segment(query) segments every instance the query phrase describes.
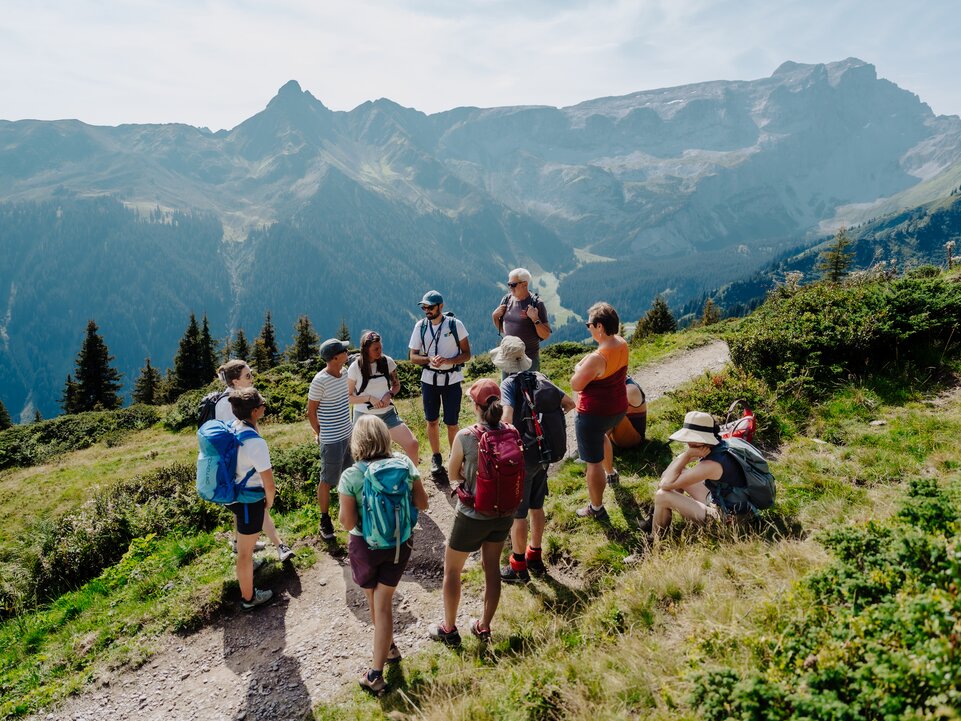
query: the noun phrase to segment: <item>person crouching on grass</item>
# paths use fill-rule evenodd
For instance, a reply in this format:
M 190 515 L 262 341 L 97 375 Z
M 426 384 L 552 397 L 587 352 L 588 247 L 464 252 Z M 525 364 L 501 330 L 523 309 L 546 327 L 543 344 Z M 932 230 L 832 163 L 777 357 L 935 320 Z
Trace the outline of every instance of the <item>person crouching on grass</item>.
M 240 492 L 236 502 L 226 506 L 235 514 L 237 533 L 237 548 L 236 571 L 241 593 L 241 610 L 250 610 L 270 600 L 273 594 L 271 590 L 259 590 L 254 588 L 253 552 L 257 541 L 263 529 L 265 514 L 273 505 L 275 494 L 275 485 L 269 452 L 266 442 L 259 436 L 258 421 L 266 414 L 265 400 L 254 387 L 230 390 L 229 401 L 236 420 L 231 425 L 236 432 L 248 428 L 258 433 L 257 437 L 246 439 L 238 449 L 235 482 L 241 482 L 250 470 L 254 470 L 246 485 Z
M 355 464 L 342 473 L 338 488 L 340 502 L 339 521 L 344 528 L 350 529 L 348 551 L 353 580 L 362 588 L 367 598 L 374 634 L 372 667 L 359 680 L 361 687 L 378 696 L 388 690 L 383 675 L 384 664 L 400 662 L 401 654 L 393 640 L 392 598 L 412 553 L 412 541 L 410 537 L 401 539 L 402 546 L 398 555 L 395 548 L 373 549 L 367 545 L 362 530 L 368 522 L 364 517 L 364 474 L 367 467 L 375 470 L 378 462 L 391 458 L 391 439 L 387 425 L 375 414 L 361 414 L 354 427 L 350 444 Z M 428 509 L 428 498 L 416 466 L 407 456 L 396 454 L 392 457 L 406 461 L 410 486 L 410 499 L 415 508 L 422 511 Z

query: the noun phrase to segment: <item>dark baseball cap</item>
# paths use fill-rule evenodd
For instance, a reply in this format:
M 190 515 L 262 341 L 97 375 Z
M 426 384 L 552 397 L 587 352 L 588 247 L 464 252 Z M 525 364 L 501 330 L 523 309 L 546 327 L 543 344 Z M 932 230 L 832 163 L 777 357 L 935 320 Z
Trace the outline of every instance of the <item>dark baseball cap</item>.
M 425 293 L 422 299 L 418 304 L 422 307 L 431 306 L 441 304 L 444 302 L 443 297 L 437 290 L 430 290 Z
M 348 351 L 348 346 L 341 340 L 334 338 L 323 341 L 320 347 L 320 356 L 325 361 L 329 361 L 338 354 Z

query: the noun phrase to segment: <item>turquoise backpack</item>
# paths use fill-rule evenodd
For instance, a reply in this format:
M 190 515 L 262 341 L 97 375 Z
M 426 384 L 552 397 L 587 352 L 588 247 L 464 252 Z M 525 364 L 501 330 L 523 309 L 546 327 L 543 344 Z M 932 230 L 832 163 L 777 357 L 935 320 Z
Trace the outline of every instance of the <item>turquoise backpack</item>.
M 413 507 L 409 466 L 406 458 L 392 457 L 368 463 L 360 462 L 355 465 L 363 474 L 363 499 L 360 517 L 362 534 L 368 546 L 373 549 L 395 549 L 395 563 L 399 561 L 401 545 L 410 538 L 417 519 L 417 509 Z

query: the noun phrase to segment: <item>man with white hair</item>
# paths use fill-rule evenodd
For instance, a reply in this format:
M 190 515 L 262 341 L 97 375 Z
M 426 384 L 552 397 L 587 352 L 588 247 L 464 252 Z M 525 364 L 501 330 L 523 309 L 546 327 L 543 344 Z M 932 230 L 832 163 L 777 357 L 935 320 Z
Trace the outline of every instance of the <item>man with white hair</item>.
M 508 284 L 509 290 L 492 314 L 492 321 L 499 332 L 506 336 L 515 336 L 524 341 L 526 354 L 532 362 L 531 370 L 539 370 L 539 351 L 540 343 L 548 338 L 551 333 L 547 311 L 544 304 L 536 293 L 532 294 L 529 287 L 533 277 L 526 268 L 517 268 L 509 272 Z

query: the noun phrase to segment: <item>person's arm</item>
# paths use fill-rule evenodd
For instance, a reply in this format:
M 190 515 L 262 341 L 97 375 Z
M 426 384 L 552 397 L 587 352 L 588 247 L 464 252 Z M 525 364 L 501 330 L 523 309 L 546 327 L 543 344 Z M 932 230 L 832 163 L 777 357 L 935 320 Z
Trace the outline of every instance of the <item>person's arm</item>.
M 390 378 L 389 399 L 386 395 L 383 400 L 388 402 L 390 401 L 399 394 L 401 386 L 398 373 L 395 367 L 390 373 Z
M 703 461 L 690 468 L 686 467 L 692 460 L 700 460 L 701 456 L 689 449 L 676 457 L 664 472 L 658 485 L 658 489 L 680 491 L 697 483 L 709 480 L 718 480 L 724 471 L 720 464 L 714 461 Z
M 418 476 L 414 478 L 412 486 L 412 500 L 415 507 L 421 511 L 426 511 L 429 506 L 429 502 L 427 493 L 423 485 L 421 478 Z
M 503 302 L 492 312 L 492 320 L 494 325 L 498 332 L 502 332 L 503 324 L 503 319 L 507 309 L 507 304 Z
M 453 482 L 459 482 L 464 481 L 462 470 L 464 455 L 461 437 L 457 435 L 451 448 L 448 463 L 448 477 Z
M 639 407 L 646 404 L 644 402 L 644 397 L 640 387 L 634 384 L 628 384 L 626 389 L 628 404 L 633 407 Z
M 313 400 L 308 400 L 307 407 L 307 419 L 314 433 L 316 439 L 319 439 L 319 432 L 320 432 L 317 412 L 319 405 L 319 401 Z
M 347 384 L 348 386 L 348 396 L 349 404 L 353 405 L 362 404 L 366 405 L 372 401 L 373 397 L 368 394 L 361 396 L 356 394 L 356 382 L 354 379 L 348 378 Z
M 572 410 L 576 407 L 576 403 L 571 397 L 565 394 L 561 400 L 561 406 L 562 410 L 566 413 Z
M 540 340 L 546 340 L 551 334 L 552 330 L 549 324 L 545 306 L 541 303 L 529 305 L 526 312 L 527 316 L 534 324 L 534 328 Z
M 259 471 L 260 476 L 263 483 L 266 499 L 266 509 L 269 510 L 273 505 L 275 497 L 276 489 L 272 468 L 263 471 Z
M 359 516 L 356 499 L 352 496 L 341 492 L 339 494 L 339 522 L 344 529 L 351 530 L 355 528 L 359 523 Z
M 584 358 L 575 366 L 575 370 L 571 378 L 571 389 L 576 392 L 581 392 L 592 381 L 604 373 L 606 366 L 606 360 L 599 353 L 593 352 Z
M 502 415 L 502 423 L 507 424 L 513 424 L 513 407 L 508 405 L 504 405 Z

